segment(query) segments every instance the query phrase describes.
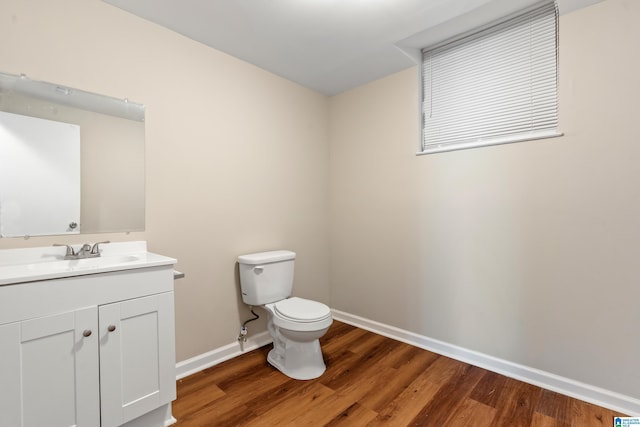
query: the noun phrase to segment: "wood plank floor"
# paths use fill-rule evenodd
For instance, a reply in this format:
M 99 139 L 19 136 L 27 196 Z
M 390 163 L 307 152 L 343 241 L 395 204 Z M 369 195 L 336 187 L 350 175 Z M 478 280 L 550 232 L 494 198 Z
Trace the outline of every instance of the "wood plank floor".
M 173 405 L 173 413 L 178 421 L 176 427 L 244 426 L 445 426 L 573 427 L 613 426 L 613 417 L 620 414 L 442 356 L 336 321 L 321 341 L 327 369 L 320 378 L 308 381 L 292 380 L 267 364 L 266 358 L 270 345 L 248 353 L 178 381 L 178 398 Z

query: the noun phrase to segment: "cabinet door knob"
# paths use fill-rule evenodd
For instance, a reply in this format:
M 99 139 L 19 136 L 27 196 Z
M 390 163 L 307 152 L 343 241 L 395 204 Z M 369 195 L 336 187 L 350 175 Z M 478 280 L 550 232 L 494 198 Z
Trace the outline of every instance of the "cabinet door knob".
M 116 330 L 116 326 L 114 325 L 109 325 L 107 329 L 110 332 L 112 332 Z
M 87 329 L 83 331 L 83 336 L 86 337 L 87 337 L 91 336 L 92 332 L 92 331 Z

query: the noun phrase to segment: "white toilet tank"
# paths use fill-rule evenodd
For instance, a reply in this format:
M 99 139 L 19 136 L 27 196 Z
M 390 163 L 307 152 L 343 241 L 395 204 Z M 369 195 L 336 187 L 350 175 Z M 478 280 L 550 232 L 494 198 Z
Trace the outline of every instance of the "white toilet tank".
M 238 256 L 241 291 L 244 303 L 250 305 L 261 305 L 282 300 L 290 296 L 293 288 L 295 253 L 291 251 L 279 250 Z

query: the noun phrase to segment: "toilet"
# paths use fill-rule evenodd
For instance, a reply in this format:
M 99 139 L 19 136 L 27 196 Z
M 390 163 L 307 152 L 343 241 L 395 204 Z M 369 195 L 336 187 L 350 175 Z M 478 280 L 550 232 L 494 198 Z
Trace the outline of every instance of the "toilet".
M 325 334 L 332 323 L 331 311 L 327 305 L 315 301 L 291 296 L 293 286 L 295 253 L 290 251 L 280 250 L 238 256 L 241 291 L 244 303 L 253 306 L 260 306 L 268 312 L 268 329 L 273 339 L 273 348 L 268 354 L 267 361 L 273 366 L 289 377 L 300 380 L 314 379 L 322 375 L 326 368 L 318 339 Z

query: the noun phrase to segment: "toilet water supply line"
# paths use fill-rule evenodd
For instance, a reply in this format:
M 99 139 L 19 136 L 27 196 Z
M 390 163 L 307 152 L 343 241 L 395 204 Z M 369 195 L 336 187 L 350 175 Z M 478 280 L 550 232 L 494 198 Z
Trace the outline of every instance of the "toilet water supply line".
M 250 310 L 254 317 L 244 322 L 241 328 L 240 333 L 237 339 L 238 341 L 245 342 L 247 341 L 248 328 L 245 326 L 249 323 L 258 319 L 259 319 L 259 315 L 255 313 L 252 306 L 250 306 Z

